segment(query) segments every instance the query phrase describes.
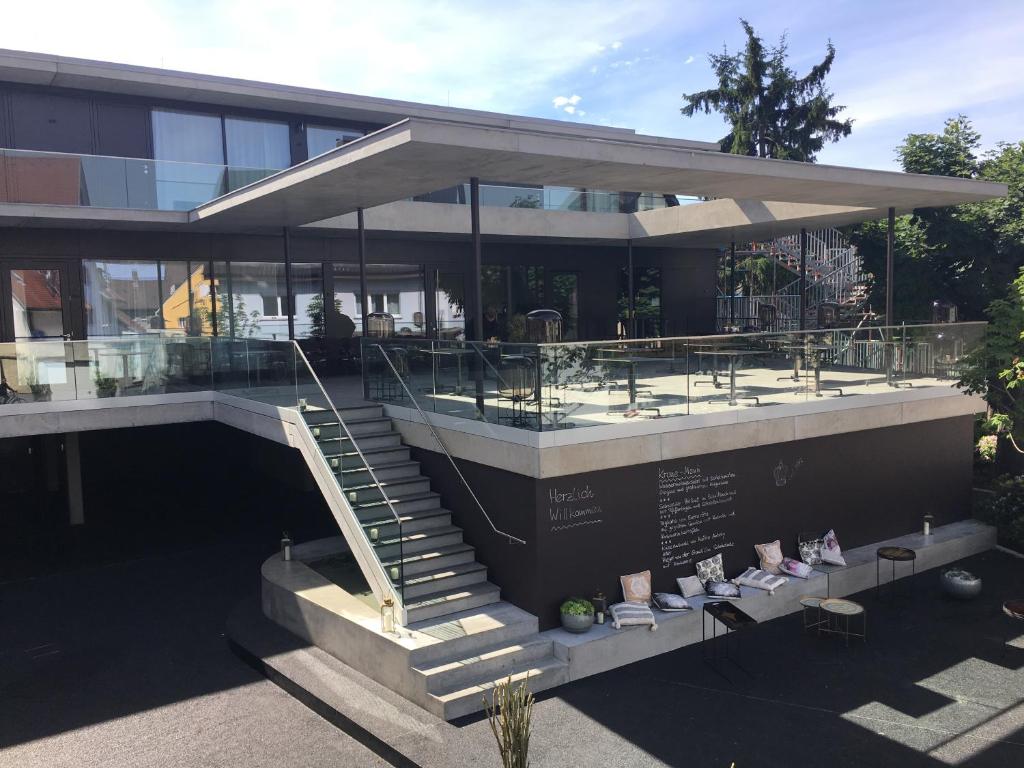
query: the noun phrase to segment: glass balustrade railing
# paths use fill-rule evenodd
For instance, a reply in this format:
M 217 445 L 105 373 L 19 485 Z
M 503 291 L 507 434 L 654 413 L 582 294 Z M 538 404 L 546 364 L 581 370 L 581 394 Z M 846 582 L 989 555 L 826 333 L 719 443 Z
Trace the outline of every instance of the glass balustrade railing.
M 343 419 L 298 345 L 291 341 L 155 335 L 126 338 L 77 341 L 26 341 L 0 344 L 0 416 L 8 405 L 213 391 L 299 412 L 327 468 L 356 518 L 351 522 L 361 530 L 367 553 L 372 552 L 378 563 L 380 577 L 388 583 L 400 605 L 403 587 L 404 523 L 374 466 L 392 462 L 405 451 L 398 436 L 365 435 L 358 415 L 350 425 Z
M 857 396 L 874 396 L 903 389 L 950 388 L 959 380 L 965 355 L 978 347 L 984 334 L 985 323 L 852 328 L 815 331 L 552 344 L 479 343 L 400 339 L 364 340 L 364 375 L 368 394 L 373 400 L 400 405 L 415 405 L 426 412 L 541 431 L 622 423 L 628 421 L 719 413 L 740 408 L 758 408 Z M 392 361 L 405 386 L 399 388 L 384 364 L 383 353 Z
M 274 170 L 158 160 L 6 149 L 0 151 L 0 202 L 150 210 L 188 210 L 229 192 L 278 172 Z

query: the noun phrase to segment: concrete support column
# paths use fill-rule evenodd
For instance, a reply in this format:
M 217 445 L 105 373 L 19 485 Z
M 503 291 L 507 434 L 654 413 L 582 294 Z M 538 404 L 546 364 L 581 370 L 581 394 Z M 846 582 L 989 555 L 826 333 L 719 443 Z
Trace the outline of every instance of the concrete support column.
M 84 524 L 84 510 L 79 443 L 79 433 L 67 433 L 64 437 L 64 450 L 66 466 L 66 477 L 68 498 L 69 524 L 73 526 Z
M 806 256 L 807 240 L 806 229 L 800 229 L 800 269 L 799 312 L 799 328 L 802 332 L 806 327 Z
M 886 294 L 885 305 L 886 325 L 895 325 L 894 307 L 894 240 L 895 218 L 895 208 L 891 207 L 888 209 L 887 226 L 886 255 Z

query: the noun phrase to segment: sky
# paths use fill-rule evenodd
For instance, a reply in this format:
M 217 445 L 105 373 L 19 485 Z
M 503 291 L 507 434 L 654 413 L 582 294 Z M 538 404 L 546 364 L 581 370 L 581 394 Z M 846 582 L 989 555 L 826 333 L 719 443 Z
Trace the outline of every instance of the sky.
M 821 152 L 818 162 L 874 168 L 897 168 L 894 149 L 908 133 L 941 131 L 944 119 L 962 112 L 973 120 L 987 147 L 1024 138 L 1024 0 L 925 0 L 848 0 L 732 2 L 725 0 L 505 0 L 449 1 L 249 0 L 142 0 L 81 3 L 52 0 L 44 4 L 9 3 L 0 30 L 0 47 L 112 61 L 414 101 L 630 128 L 641 133 L 715 141 L 727 132 L 720 115 L 681 117 L 682 94 L 714 86 L 707 53 L 741 48 L 745 39 L 738 18 L 745 17 L 768 43 L 787 35 L 791 65 L 801 74 L 823 57 L 830 38 L 838 52 L 828 84 L 854 124 L 853 134 Z

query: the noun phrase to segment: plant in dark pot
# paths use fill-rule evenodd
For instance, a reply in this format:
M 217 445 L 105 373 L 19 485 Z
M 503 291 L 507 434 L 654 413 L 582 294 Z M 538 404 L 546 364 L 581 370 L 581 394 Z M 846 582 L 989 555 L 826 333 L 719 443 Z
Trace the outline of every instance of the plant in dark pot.
M 594 606 L 589 600 L 578 598 L 570 598 L 562 603 L 560 610 L 562 627 L 569 632 L 581 634 L 587 632 L 594 623 Z
M 93 377 L 96 388 L 96 393 L 98 398 L 115 397 L 117 390 L 117 380 L 112 377 L 108 377 L 101 374 L 97 371 Z

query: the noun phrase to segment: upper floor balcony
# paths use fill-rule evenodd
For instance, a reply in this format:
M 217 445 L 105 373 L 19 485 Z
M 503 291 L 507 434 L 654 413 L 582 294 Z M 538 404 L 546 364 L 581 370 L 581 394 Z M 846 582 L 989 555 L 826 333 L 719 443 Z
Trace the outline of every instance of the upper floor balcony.
M 278 169 L 12 149 L 0 149 L 0 203 L 10 203 L 156 211 L 186 211 L 277 173 Z M 608 213 L 628 213 L 658 209 L 698 201 L 697 197 L 662 194 L 583 190 L 564 187 L 523 186 L 504 184 L 482 184 L 480 205 L 491 207 Z M 469 184 L 414 198 L 417 202 L 469 204 Z

